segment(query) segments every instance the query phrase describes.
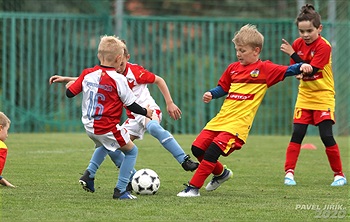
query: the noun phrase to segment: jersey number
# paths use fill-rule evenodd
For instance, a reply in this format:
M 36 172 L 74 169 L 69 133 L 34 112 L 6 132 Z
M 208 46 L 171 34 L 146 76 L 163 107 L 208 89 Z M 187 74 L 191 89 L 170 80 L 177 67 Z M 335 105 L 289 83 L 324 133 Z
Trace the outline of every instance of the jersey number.
M 98 100 L 105 101 L 105 96 L 102 94 L 98 93 L 94 94 L 94 92 L 90 91 L 89 96 L 89 102 L 88 106 L 87 115 L 90 121 L 93 117 L 95 120 L 99 120 L 101 119 L 104 108 L 104 106 L 103 105 L 98 103 Z M 96 110 L 98 110 L 98 113 L 96 113 Z

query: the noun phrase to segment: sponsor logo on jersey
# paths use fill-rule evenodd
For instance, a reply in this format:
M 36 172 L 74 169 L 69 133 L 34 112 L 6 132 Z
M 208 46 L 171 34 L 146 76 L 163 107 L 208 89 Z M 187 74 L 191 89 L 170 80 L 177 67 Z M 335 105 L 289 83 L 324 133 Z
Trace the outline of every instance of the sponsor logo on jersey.
M 91 82 L 87 82 L 87 86 L 90 87 L 100 88 L 100 89 L 110 92 L 112 91 L 113 87 L 109 85 L 102 85 L 97 83 Z
M 236 100 L 240 101 L 247 100 L 253 100 L 255 95 L 256 94 L 246 94 L 234 93 L 232 92 L 231 94 L 230 92 L 226 98 L 232 100 Z

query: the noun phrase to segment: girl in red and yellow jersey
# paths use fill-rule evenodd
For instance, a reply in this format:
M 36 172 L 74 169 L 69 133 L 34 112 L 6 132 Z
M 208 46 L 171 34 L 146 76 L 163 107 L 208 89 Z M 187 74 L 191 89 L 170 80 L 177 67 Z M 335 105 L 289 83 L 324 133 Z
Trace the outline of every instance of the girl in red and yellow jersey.
M 7 139 L 8 135 L 8 130 L 10 126 L 11 121 L 9 119 L 3 112 L 0 112 L 0 184 L 6 186 L 15 188 L 13 187 L 16 187 L 9 182 L 3 177 L 1 176 L 5 165 L 7 156 L 7 152 L 8 150 L 6 144 L 3 142 Z
M 341 186 L 346 185 L 347 181 L 342 170 L 342 163 L 338 146 L 333 136 L 332 126 L 335 122 L 334 114 L 335 110 L 335 94 L 332 67 L 331 46 L 329 42 L 324 38 L 320 34 L 322 30 L 321 18 L 312 5 L 307 4 L 301 8 L 301 11 L 296 20 L 300 37 L 295 40 L 291 46 L 286 40 L 282 40 L 281 50 L 291 56 L 291 64 L 302 62 L 309 63 L 313 68 L 312 75 L 300 77 L 300 82 L 298 95 L 295 107 L 293 126 L 293 133 L 286 152 L 285 171 L 285 178 L 284 183 L 287 185 L 296 185 L 294 178 L 294 172 L 300 151 L 302 142 L 307 130 L 309 124 L 318 126 L 321 139 L 326 148 L 327 157 L 334 174 L 334 180 L 330 186 Z

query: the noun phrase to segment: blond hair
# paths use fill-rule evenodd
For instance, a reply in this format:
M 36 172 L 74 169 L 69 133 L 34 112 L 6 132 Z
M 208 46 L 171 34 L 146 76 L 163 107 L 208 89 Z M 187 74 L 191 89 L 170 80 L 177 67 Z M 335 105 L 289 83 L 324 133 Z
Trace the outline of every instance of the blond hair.
M 11 122 L 9 118 L 2 112 L 0 112 L 0 125 L 6 127 L 8 124 L 9 126 Z
M 106 35 L 101 37 L 100 42 L 98 48 L 98 52 L 97 56 L 100 61 L 111 63 L 115 60 L 118 55 L 123 55 L 124 51 L 125 45 L 118 37 L 114 36 L 108 36 Z
M 232 43 L 233 41 L 235 45 L 244 46 L 249 46 L 254 47 L 252 48 L 259 47 L 261 51 L 263 47 L 264 37 L 257 29 L 255 25 L 249 24 L 248 24 L 244 26 L 237 32 L 236 31 L 234 38 L 232 39 Z

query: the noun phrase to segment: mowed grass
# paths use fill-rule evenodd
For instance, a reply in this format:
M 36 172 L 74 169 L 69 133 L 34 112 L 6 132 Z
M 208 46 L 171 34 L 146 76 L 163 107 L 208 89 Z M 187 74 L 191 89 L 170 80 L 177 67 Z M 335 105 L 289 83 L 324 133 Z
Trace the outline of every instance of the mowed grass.
M 112 199 L 113 189 L 116 183 L 118 172 L 108 156 L 97 174 L 95 182 L 96 193 L 86 193 L 77 182 L 86 168 L 93 152 L 93 144 L 84 133 L 74 134 L 18 134 L 12 133 L 6 142 L 9 148 L 9 153 L 3 176 L 18 187 L 14 189 L 0 186 L 1 221 L 159 221 L 210 221 L 214 222 L 231 221 L 350 221 L 349 186 L 341 187 L 330 187 L 333 177 L 321 140 L 317 137 L 306 136 L 304 143 L 314 143 L 318 150 L 302 150 L 296 170 L 297 186 L 291 187 L 283 185 L 285 151 L 290 136 L 250 136 L 247 143 L 240 151 L 236 151 L 228 157 L 221 157 L 221 161 L 233 170 L 234 177 L 215 191 L 209 193 L 202 188 L 200 197 L 192 198 L 180 198 L 175 195 L 183 189 L 183 184 L 190 180 L 193 173 L 184 171 L 171 155 L 153 137 L 146 135 L 144 139 L 135 143 L 140 147 L 136 168 L 151 168 L 159 174 L 161 182 L 159 192 L 152 196 L 138 196 L 138 200 L 124 201 Z M 340 219 L 317 219 L 317 211 L 304 208 L 317 207 L 323 208 L 325 205 L 342 206 Z M 341 150 L 344 171 L 349 176 L 349 137 L 336 137 Z M 174 135 L 188 154 L 195 135 Z M 301 206 L 305 209 L 295 209 Z

